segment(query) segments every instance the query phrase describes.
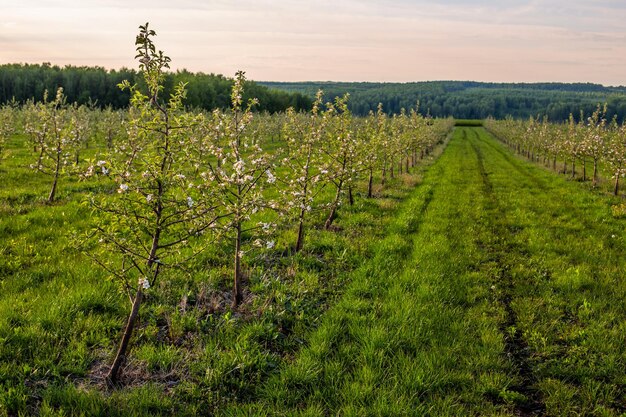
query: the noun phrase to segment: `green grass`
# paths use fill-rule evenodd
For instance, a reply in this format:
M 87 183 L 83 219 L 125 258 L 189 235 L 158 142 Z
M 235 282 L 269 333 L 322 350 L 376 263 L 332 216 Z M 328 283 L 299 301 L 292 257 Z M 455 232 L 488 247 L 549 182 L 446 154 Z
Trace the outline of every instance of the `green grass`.
M 624 369 L 626 364 L 624 284 L 620 271 L 624 269 L 623 221 L 612 218 L 609 200 L 580 189 L 576 183 L 569 182 L 513 157 L 482 129 L 457 129 L 454 139 L 402 210 L 372 258 L 355 273 L 344 298 L 325 315 L 325 320 L 309 339 L 309 344 L 295 360 L 260 388 L 257 401 L 246 405 L 236 404 L 225 415 L 424 415 L 440 416 L 477 415 L 621 415 L 625 410 Z
M 343 415 L 509 416 L 522 415 L 577 416 L 617 416 L 626 414 L 626 289 L 622 273 L 626 268 L 626 220 L 612 208 L 622 200 L 598 193 L 515 156 L 481 127 L 458 127 L 446 150 L 433 164 L 381 191 L 378 199 L 357 198 L 355 206 L 342 208 L 335 233 L 312 229 L 303 252 L 293 257 L 284 256 L 294 237 L 294 230 L 281 230 L 274 250 L 260 252 L 248 270 L 250 295 L 240 313 L 224 308 L 222 295 L 230 287 L 229 248 L 216 247 L 202 254 L 190 267 L 189 273 L 170 272 L 145 305 L 123 388 L 107 391 L 95 378 L 108 363 L 129 306 L 106 276 L 73 246 L 71 233 L 89 226 L 88 210 L 80 204 L 84 191 L 98 187 L 97 183 L 61 183 L 62 201 L 50 207 L 42 203 L 47 180 L 21 168 L 30 156 L 17 137 L 12 141 L 11 157 L 1 163 L 6 184 L 0 194 L 0 415 L 28 415 Z
M 295 256 L 286 256 L 295 240 L 295 229 L 278 230 L 276 248 L 254 253 L 246 268 L 249 292 L 240 312 L 230 311 L 227 295 L 230 291 L 232 248 L 224 245 L 213 246 L 191 262 L 187 271 L 167 271 L 142 308 L 141 320 L 121 389 L 108 390 L 101 379 L 110 361 L 131 305 L 117 290 L 118 285 L 76 247 L 74 236 L 90 228 L 90 209 L 82 204 L 88 191 L 106 191 L 98 181 L 77 181 L 63 176 L 59 186 L 59 201 L 49 206 L 45 202 L 51 179 L 27 169 L 35 156 L 22 136 L 14 136 L 9 143 L 8 155 L 0 164 L 1 187 L 0 192 L 0 416 L 27 415 L 192 415 L 216 412 L 232 402 L 251 401 L 257 387 L 300 350 L 311 330 L 319 325 L 322 314 L 342 295 L 350 273 L 370 254 L 399 207 L 432 159 L 428 159 L 410 176 L 404 175 L 377 189 L 377 199 L 364 199 L 361 183 L 354 206 L 341 208 L 334 233 L 315 228 L 308 230 L 304 250 Z M 322 225 L 326 213 L 318 212 L 311 221 Z M 83 156 L 93 157 L 94 148 Z M 268 148 L 280 146 L 273 142 Z
M 483 126 L 483 120 L 477 119 L 455 119 L 455 126 L 460 127 L 478 127 Z

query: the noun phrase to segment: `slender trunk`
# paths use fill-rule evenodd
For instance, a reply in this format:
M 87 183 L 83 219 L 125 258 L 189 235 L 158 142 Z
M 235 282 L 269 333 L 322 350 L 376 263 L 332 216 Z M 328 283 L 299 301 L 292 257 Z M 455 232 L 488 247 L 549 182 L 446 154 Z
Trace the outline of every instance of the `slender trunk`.
M 587 159 L 583 158 L 582 163 L 582 181 L 585 182 L 586 180 L 586 160 Z
M 556 155 L 554 155 L 552 165 L 552 169 L 555 171 L 557 171 L 557 159 Z
M 367 196 L 368 198 L 372 198 L 373 192 L 373 167 L 370 167 L 369 173 L 368 186 L 368 192 Z
M 563 171 L 562 172 L 564 175 L 567 174 L 567 161 L 568 160 L 564 159 L 563 167 Z
M 420 152 L 420 160 L 424 159 L 424 149 L 421 149 Z
M 383 165 L 381 177 L 381 185 L 384 186 L 386 182 L 386 163 L 383 164 Z
M 597 184 L 597 173 L 598 163 L 597 159 L 594 159 L 593 172 L 593 186 L 595 187 Z
M 297 240 L 295 250 L 296 253 L 300 251 L 301 250 L 303 246 L 304 234 L 304 214 L 305 210 L 301 209 L 299 220 L 298 231 Z
M 349 205 L 351 206 L 355 205 L 354 204 L 353 187 L 351 186 L 348 187 Z
M 107 382 L 111 385 L 115 385 L 119 378 L 121 367 L 125 361 L 128 347 L 135 326 L 138 318 L 141 304 L 143 300 L 143 286 L 138 284 L 137 292 L 136 293 L 130 315 L 129 315 L 123 336 L 119 347 L 110 370 L 106 378 Z M 153 236 L 151 249 L 147 265 L 149 269 L 155 264 L 157 252 L 159 245 L 161 229 L 158 225 Z M 162 211 L 162 207 L 159 202 L 156 212 L 157 219 L 156 224 L 160 224 Z M 157 263 L 152 279 L 153 286 L 159 274 L 160 264 Z M 162 195 L 162 187 L 159 183 L 159 195 Z
M 121 367 L 125 361 L 126 357 L 126 353 L 139 313 L 140 308 L 143 298 L 143 293 L 142 286 L 138 284 L 138 288 L 134 299 L 133 304 L 120 345 L 110 370 L 106 378 L 109 385 L 113 385 L 117 384 L 119 378 Z
M 405 171 L 408 175 L 409 173 L 409 157 L 407 156 L 405 163 Z
M 55 164 L 55 169 L 54 173 L 53 182 L 48 198 L 48 203 L 52 203 L 54 201 L 57 188 L 60 171 L 61 165 L 61 153 L 60 149 L 57 149 L 57 152 Z
M 618 196 L 619 192 L 619 172 L 616 172 L 615 177 L 614 187 L 613 194 L 616 196 Z
M 575 170 L 575 158 L 573 158 L 571 167 L 572 169 L 572 178 L 575 178 L 576 173 Z
M 399 160 L 398 169 L 398 173 L 400 176 L 403 172 L 403 165 L 402 156 Z
M 390 165 L 390 178 L 393 179 L 394 177 L 394 161 L 392 161 Z
M 305 181 L 302 194 L 300 212 L 299 217 L 298 234 L 296 244 L 295 253 L 299 252 L 303 248 L 304 230 L 304 221 L 306 213 L 306 207 L 308 200 L 309 169 L 311 160 L 312 152 L 312 147 L 309 145 L 307 155 L 307 161 L 305 167 Z
M 341 195 L 342 188 L 343 184 L 343 180 L 340 180 L 340 181 L 337 187 L 337 191 L 333 202 L 331 206 L 331 209 L 324 226 L 325 230 L 329 230 L 335 218 L 337 209 Z
M 234 276 L 232 306 L 233 309 L 237 309 L 243 299 L 242 295 L 241 286 L 241 264 L 240 260 L 241 240 L 242 235 L 241 228 L 241 222 L 238 221 L 236 227 L 235 252 L 234 272 Z

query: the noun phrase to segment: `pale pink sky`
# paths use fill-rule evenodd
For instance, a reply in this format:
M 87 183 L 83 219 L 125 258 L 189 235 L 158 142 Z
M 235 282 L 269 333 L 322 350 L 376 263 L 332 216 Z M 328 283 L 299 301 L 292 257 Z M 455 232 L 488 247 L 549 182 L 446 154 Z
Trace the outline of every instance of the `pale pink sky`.
M 75 0 L 0 0 L 0 63 L 22 62 L 104 66 L 108 68 L 135 67 L 133 45 L 138 25 L 148 21 L 157 32 L 156 45 L 172 58 L 172 67 L 231 75 L 242 68 L 250 79 L 284 81 L 309 80 L 366 81 L 475 80 L 482 81 L 530 82 L 539 81 L 595 82 L 607 85 L 626 85 L 626 1 L 620 0 L 544 0 L 436 1 L 416 0 L 306 1 L 284 0 L 167 0 Z

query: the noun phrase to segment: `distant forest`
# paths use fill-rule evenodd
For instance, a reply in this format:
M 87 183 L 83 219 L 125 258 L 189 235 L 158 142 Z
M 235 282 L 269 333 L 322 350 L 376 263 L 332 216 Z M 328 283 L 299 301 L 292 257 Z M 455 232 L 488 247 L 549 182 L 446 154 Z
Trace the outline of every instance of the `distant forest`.
M 13 99 L 21 103 L 31 99 L 40 102 L 46 89 L 52 98 L 58 87 L 62 87 L 69 102 L 75 102 L 79 104 L 94 104 L 101 107 L 125 108 L 129 103 L 129 92 L 118 89 L 117 84 L 125 80 L 139 84 L 143 83 L 143 77 L 136 71 L 131 69 L 109 70 L 99 67 L 54 66 L 45 64 L 10 64 L 0 65 L 0 105 Z M 175 85 L 181 81 L 188 83 L 186 105 L 191 108 L 199 108 L 209 110 L 229 107 L 232 79 L 221 75 L 198 73 L 192 73 L 184 70 L 166 74 L 164 97 L 167 98 Z M 311 108 L 312 100 L 303 94 L 287 92 L 283 90 L 273 90 L 249 80 L 245 87 L 245 99 L 255 97 L 259 99 L 258 111 L 278 112 L 293 107 L 298 110 L 306 110 Z
M 608 119 L 616 115 L 620 123 L 626 118 L 626 87 L 606 87 L 597 84 L 583 83 L 493 83 L 449 81 L 401 83 L 366 83 L 308 82 L 285 83 L 281 82 L 258 82 L 269 88 L 301 93 L 312 98 L 319 88 L 324 91 L 327 102 L 346 93 L 350 93 L 349 105 L 354 114 L 365 115 L 371 110 L 375 111 L 378 103 L 382 103 L 385 111 L 390 114 L 398 113 L 403 109 L 413 109 L 419 99 L 421 113 L 439 117 L 451 116 L 462 119 L 483 119 L 490 116 L 499 119 L 509 116 L 516 118 L 541 117 L 545 116 L 554 121 L 566 120 L 572 113 L 577 119 L 582 109 L 587 116 L 591 114 L 599 104 L 608 103 Z
M 483 119 L 490 116 L 500 119 L 509 116 L 516 118 L 541 117 L 546 116 L 553 121 L 564 121 L 572 114 L 578 119 L 581 110 L 589 116 L 599 104 L 608 103 L 608 119 L 616 116 L 619 122 L 626 120 L 626 87 L 609 87 L 587 83 L 488 83 L 464 81 L 444 81 L 399 83 L 332 82 L 261 82 L 247 81 L 244 99 L 255 97 L 259 99 L 258 111 L 279 112 L 293 106 L 297 111 L 310 110 L 317 89 L 323 89 L 327 101 L 350 92 L 349 106 L 355 115 L 367 115 L 369 111 L 375 111 L 379 101 L 387 113 L 391 114 L 415 108 L 416 102 L 420 102 L 420 113 L 439 117 L 451 116 L 461 119 Z M 138 71 L 132 69 L 108 70 L 98 67 L 55 66 L 46 64 L 0 64 L 0 104 L 10 101 L 42 100 L 45 89 L 53 94 L 59 86 L 63 87 L 68 101 L 105 107 L 123 108 L 129 105 L 129 93 L 118 88 L 117 84 L 124 80 L 141 84 L 143 79 Z M 198 73 L 183 70 L 166 74 L 164 97 L 168 97 L 174 86 L 181 81 L 188 83 L 186 105 L 190 108 L 210 110 L 229 107 L 232 79 L 222 75 Z

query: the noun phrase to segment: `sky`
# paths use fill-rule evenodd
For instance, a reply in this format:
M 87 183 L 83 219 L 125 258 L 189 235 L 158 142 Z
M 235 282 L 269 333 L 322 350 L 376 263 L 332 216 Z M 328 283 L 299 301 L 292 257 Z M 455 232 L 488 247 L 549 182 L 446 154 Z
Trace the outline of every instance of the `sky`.
M 608 85 L 626 85 L 626 0 L 449 0 L 437 1 L 415 0 L 127 0 L 0 0 L 0 63 L 43 63 L 100 66 L 111 69 L 123 67 L 136 68 L 134 42 L 140 24 L 147 22 L 157 33 L 156 46 L 172 58 L 172 68 L 233 76 L 237 70 L 245 70 L 248 78 L 261 81 L 374 81 L 397 82 L 440 80 L 466 80 L 504 82 L 590 82 Z

